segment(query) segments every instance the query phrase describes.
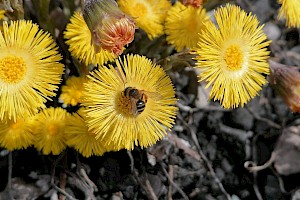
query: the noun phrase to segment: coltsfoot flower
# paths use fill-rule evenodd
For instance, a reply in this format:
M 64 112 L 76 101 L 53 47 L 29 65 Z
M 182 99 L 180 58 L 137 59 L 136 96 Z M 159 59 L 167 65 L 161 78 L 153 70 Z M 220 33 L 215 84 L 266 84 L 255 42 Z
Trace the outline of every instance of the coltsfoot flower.
M 81 13 L 75 12 L 71 18 L 69 23 L 67 25 L 66 30 L 64 33 L 64 37 L 66 40 L 66 42 L 69 46 L 69 50 L 72 56 L 82 62 L 87 66 L 91 64 L 98 65 L 102 65 L 107 62 L 115 59 L 116 55 L 113 53 L 100 48 L 97 49 L 95 45 L 92 41 L 92 34 L 87 25 Z
M 298 0 L 278 0 L 279 3 L 282 4 L 278 14 L 278 18 L 281 19 L 286 19 L 286 25 L 289 27 L 300 27 L 300 1 Z
M 89 157 L 95 155 L 95 156 L 99 156 L 103 155 L 106 151 L 102 141 L 99 138 L 98 140 L 94 137 L 96 136 L 93 130 L 88 130 L 88 127 L 85 121 L 86 121 L 86 115 L 84 112 L 85 108 L 81 107 L 74 116 L 69 119 L 69 122 L 66 127 L 66 132 L 68 133 L 67 140 L 67 145 L 74 148 L 75 149 L 81 154 L 85 157 Z
M 87 122 L 89 129 L 94 131 L 97 139 L 102 140 L 104 145 L 108 150 L 133 149 L 136 144 L 142 147 L 147 147 L 154 144 L 167 134 L 166 129 L 170 129 L 173 125 L 177 109 L 175 105 L 176 100 L 175 96 L 175 92 L 170 79 L 161 67 L 152 63 L 151 61 L 143 56 L 135 55 L 128 55 L 122 59 L 120 57 L 116 62 L 116 69 L 111 65 L 108 67 L 103 67 L 98 70 L 91 72 L 88 82 L 85 84 L 84 99 L 83 105 L 86 106 Z
M 200 40 L 199 33 L 205 28 L 205 24 L 210 20 L 207 14 L 205 9 L 201 7 L 186 6 L 179 2 L 176 2 L 174 6 L 168 11 L 165 24 L 165 31 L 167 35 L 166 40 L 175 47 L 177 51 L 181 51 L 185 48 L 192 48 L 196 47 L 199 40 Z
M 171 8 L 171 4 L 169 0 L 158 0 L 160 1 L 154 0 L 119 0 L 117 1 L 119 5 L 121 10 L 127 14 L 132 17 L 132 19 L 136 22 L 137 26 L 145 31 L 150 39 L 153 39 L 160 36 L 164 34 L 164 31 L 163 26 L 166 16 L 167 11 Z
M 61 87 L 61 94 L 59 98 L 59 102 L 62 103 L 63 103 L 63 107 L 66 107 L 70 105 L 73 106 L 75 106 L 82 102 L 82 97 L 83 89 L 84 89 L 83 85 L 86 81 L 87 80 L 86 77 L 80 77 L 72 76 L 67 79 L 66 84 Z
M 55 108 L 51 107 L 43 110 L 35 116 L 35 121 L 33 122 L 34 130 L 35 137 L 34 146 L 45 155 L 51 154 L 56 155 L 60 154 L 66 147 L 67 134 L 66 130 L 66 126 L 69 122 L 70 114 L 65 110 L 61 108 Z
M 24 119 L 17 119 L 16 121 L 12 120 L 6 119 L 0 121 L 0 146 L 5 148 L 11 151 L 19 149 L 23 149 L 28 147 L 33 144 L 34 138 L 34 136 L 32 132 L 32 124 L 29 117 L 28 117 Z
M 39 29 L 38 25 L 34 24 L 30 21 L 21 20 L 23 21 L 12 21 L 9 27 L 6 22 L 3 22 L 3 32 L 0 32 L 0 116 L 0 120 L 3 120 L 6 116 L 10 119 L 24 118 L 36 114 L 38 110 L 45 107 L 44 103 L 56 94 L 55 92 L 58 88 L 57 84 L 61 83 L 61 76 L 64 70 L 64 66 L 59 63 L 61 56 L 55 43 L 49 33 L 46 33 Z
M 267 37 L 262 30 L 263 26 L 260 26 L 257 18 L 251 14 L 248 14 L 235 5 L 225 4 L 227 5 L 216 10 L 215 16 L 218 26 L 215 26 L 211 21 L 206 25 L 206 29 L 200 33 L 201 37 L 196 50 L 197 58 L 196 66 L 200 69 L 200 81 L 207 81 L 207 87 L 211 86 L 210 99 L 219 100 L 221 104 L 224 108 L 235 108 L 243 105 L 256 96 L 266 82 L 264 75 L 268 75 L 270 70 L 267 60 L 269 56 L 269 52 L 266 47 L 270 44 L 270 41 L 266 41 Z

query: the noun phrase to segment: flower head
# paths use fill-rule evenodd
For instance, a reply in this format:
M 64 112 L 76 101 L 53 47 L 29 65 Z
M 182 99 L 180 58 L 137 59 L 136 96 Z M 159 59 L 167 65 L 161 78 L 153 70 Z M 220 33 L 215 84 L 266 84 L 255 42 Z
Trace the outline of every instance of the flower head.
M 68 122 L 68 118 L 70 117 L 69 113 L 65 110 L 61 108 L 55 108 L 51 107 L 43 110 L 36 115 L 34 123 L 35 129 L 35 141 L 34 146 L 45 155 L 52 153 L 53 155 L 57 155 L 63 151 L 66 147 L 66 125 Z
M 136 26 L 133 21 L 124 14 L 118 7 L 117 3 L 113 0 L 86 0 L 83 13 L 83 16 L 92 34 L 92 41 L 94 45 L 96 52 L 99 52 L 100 49 L 103 49 L 113 53 L 118 56 L 123 52 L 124 46 L 132 42 L 134 38 L 134 34 Z
M 204 0 L 181 0 L 181 3 L 186 6 L 192 6 L 196 8 L 198 8 L 202 5 L 203 1 Z
M 83 89 L 84 89 L 83 85 L 86 81 L 86 77 L 81 77 L 71 76 L 73 77 L 69 77 L 66 82 L 66 85 L 62 86 L 61 90 L 62 92 L 59 98 L 59 102 L 63 103 L 64 107 L 68 106 L 69 105 L 75 106 L 80 103 L 82 102 L 82 97 Z
M 300 113 L 300 74 L 297 68 L 291 67 L 290 67 L 276 63 L 272 61 L 271 65 L 270 82 L 270 83 L 278 94 L 282 97 L 284 101 L 293 112 L 297 112 Z
M 259 22 L 256 17 L 243 11 L 237 6 L 228 4 L 218 9 L 215 13 L 215 17 L 217 21 L 218 28 L 210 21 L 206 26 L 206 30 L 201 32 L 202 37 L 199 42 L 196 51 L 197 55 L 197 66 L 200 70 L 200 81 L 205 80 L 208 82 L 207 87 L 212 86 L 210 94 L 210 98 L 220 101 L 223 107 L 228 108 L 234 108 L 240 105 L 242 106 L 252 98 L 256 96 L 261 89 L 262 85 L 267 82 L 263 74 L 269 74 L 269 66 L 267 62 L 269 53 L 266 48 L 271 41 L 266 41 L 267 37 L 262 30 L 263 26 L 259 26 Z
M 137 23 L 137 26 L 145 31 L 150 39 L 156 38 L 164 33 L 163 27 L 164 19 L 165 21 L 167 11 L 171 8 L 171 4 L 169 0 L 158 0 L 160 1 L 152 0 L 119 0 L 117 1 L 120 7 L 120 9 L 130 16 L 131 16 L 133 20 Z
M 142 56 L 136 55 L 129 55 L 116 61 L 116 69 L 110 65 L 109 68 L 103 67 L 98 71 L 90 72 L 89 80 L 85 85 L 84 100 L 83 105 L 87 106 L 87 123 L 90 129 L 94 131 L 97 136 L 109 150 L 118 150 L 124 148 L 129 149 L 133 149 L 134 145 L 139 145 L 142 147 L 147 147 L 155 143 L 166 134 L 165 128 L 170 129 L 174 123 L 177 108 L 175 106 L 176 99 L 174 98 L 175 92 L 170 79 L 160 66 L 154 64 L 148 59 Z
M 73 16 L 71 17 L 70 22 L 67 26 L 65 31 L 64 34 L 65 39 L 67 39 L 66 43 L 69 45 L 69 50 L 72 56 L 78 59 L 86 65 L 92 64 L 97 65 L 101 65 L 107 62 L 108 61 L 112 61 L 116 56 L 112 53 L 101 48 L 96 52 L 96 48 L 94 44 L 92 42 L 92 34 L 89 29 L 83 17 L 79 12 L 75 12 Z
M 39 29 L 37 24 L 33 24 L 29 21 L 12 21 L 9 27 L 5 21 L 3 24 L 3 32 L 0 32 L 0 117 L 3 121 L 5 114 L 10 119 L 24 118 L 32 115 L 38 112 L 39 109 L 45 107 L 44 103 L 51 97 L 56 95 L 55 91 L 59 87 L 55 85 L 60 83 L 64 68 L 62 64 L 59 63 L 61 57 L 58 52 L 57 47 L 50 35 Z
M 278 14 L 278 18 L 280 19 L 285 18 L 286 20 L 286 25 L 289 27 L 300 27 L 300 1 L 298 0 L 278 0 L 280 4 L 282 4 Z
M 200 39 L 199 34 L 205 27 L 205 23 L 209 22 L 209 17 L 208 17 L 204 8 L 200 7 L 185 6 L 179 2 L 175 2 L 177 3 L 168 11 L 166 20 L 165 25 L 165 31 L 167 35 L 167 41 L 175 47 L 177 51 L 181 51 L 185 48 L 192 48 L 196 47 L 199 40 Z
M 1 146 L 11 151 L 19 149 L 27 148 L 28 146 L 32 145 L 34 140 L 34 136 L 32 133 L 32 125 L 29 118 L 23 119 L 20 118 L 15 121 L 14 120 L 6 119 L 0 121 L 0 146 Z
M 103 155 L 106 151 L 100 139 L 97 140 L 95 137 L 96 136 L 95 134 L 92 130 L 88 130 L 88 127 L 85 121 L 86 119 L 85 113 L 82 111 L 86 108 L 81 108 L 74 116 L 70 118 L 68 125 L 66 127 L 66 131 L 68 134 L 67 145 L 71 147 L 73 147 L 81 154 L 85 157 L 89 157 L 93 155 L 98 156 L 99 156 Z

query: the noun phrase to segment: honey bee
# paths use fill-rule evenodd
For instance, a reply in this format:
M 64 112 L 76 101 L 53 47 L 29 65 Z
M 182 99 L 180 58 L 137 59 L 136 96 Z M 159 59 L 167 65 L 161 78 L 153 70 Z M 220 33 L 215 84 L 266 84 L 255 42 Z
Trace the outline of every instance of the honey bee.
M 135 117 L 136 117 L 144 111 L 148 100 L 148 98 L 150 98 L 155 101 L 158 101 L 162 99 L 162 95 L 157 92 L 152 92 L 144 90 L 140 90 L 134 87 L 133 87 L 127 86 L 129 87 L 125 87 L 124 92 L 123 90 L 122 95 L 130 100 L 130 106 L 131 114 Z
M 124 96 L 130 98 L 131 104 L 131 111 L 134 116 L 135 117 L 136 117 L 143 112 L 146 106 L 147 100 L 148 100 L 148 96 L 146 94 L 144 90 L 139 90 L 133 87 L 126 87 L 124 91 L 123 92 Z

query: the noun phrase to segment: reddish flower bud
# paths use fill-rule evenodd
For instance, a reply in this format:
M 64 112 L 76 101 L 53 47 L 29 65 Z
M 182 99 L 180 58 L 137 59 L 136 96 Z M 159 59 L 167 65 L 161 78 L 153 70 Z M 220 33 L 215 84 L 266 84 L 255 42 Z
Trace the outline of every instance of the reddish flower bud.
M 134 34 L 136 27 L 133 21 L 120 10 L 116 2 L 112 0 L 86 0 L 83 13 L 83 16 L 92 34 L 92 41 L 95 47 L 95 51 L 99 52 L 101 48 L 108 51 L 112 52 L 116 55 L 120 55 L 123 51 L 124 46 L 132 42 L 134 38 Z
M 189 5 L 197 8 L 201 6 L 203 4 L 203 0 L 181 0 L 182 4 L 186 6 L 190 6 Z
M 278 94 L 281 96 L 291 111 L 300 113 L 300 74 L 297 68 L 280 64 L 272 61 L 270 61 L 270 66 L 271 70 L 270 77 L 270 83 Z

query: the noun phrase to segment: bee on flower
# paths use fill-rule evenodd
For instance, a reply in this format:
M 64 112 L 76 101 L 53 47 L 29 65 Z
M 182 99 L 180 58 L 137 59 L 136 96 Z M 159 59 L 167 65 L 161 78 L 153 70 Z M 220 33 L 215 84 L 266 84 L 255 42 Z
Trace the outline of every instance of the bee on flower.
M 177 109 L 175 105 L 176 100 L 175 96 L 175 92 L 170 79 L 161 67 L 152 63 L 151 61 L 143 56 L 135 55 L 128 55 L 121 58 L 116 61 L 116 68 L 110 64 L 109 67 L 102 67 L 95 71 L 91 72 L 89 79 L 85 85 L 83 105 L 86 107 L 87 123 L 88 127 L 97 135 L 96 138 L 102 141 L 106 149 L 116 151 L 124 148 L 131 150 L 136 145 L 143 147 L 147 147 L 154 144 L 167 134 L 166 129 L 170 129 L 174 123 Z

